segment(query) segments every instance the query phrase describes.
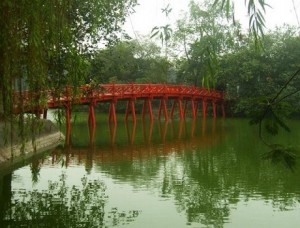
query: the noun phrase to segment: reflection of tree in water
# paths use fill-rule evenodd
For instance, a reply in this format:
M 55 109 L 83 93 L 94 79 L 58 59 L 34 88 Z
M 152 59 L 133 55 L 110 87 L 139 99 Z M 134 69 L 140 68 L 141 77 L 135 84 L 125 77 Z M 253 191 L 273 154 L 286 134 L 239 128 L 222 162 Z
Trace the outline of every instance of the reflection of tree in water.
M 20 190 L 14 193 L 12 199 L 10 208 L 7 209 L 4 219 L 1 223 L 11 227 L 18 227 L 22 226 L 31 227 L 100 227 L 115 226 L 121 224 L 127 224 L 133 221 L 139 215 L 140 211 L 119 212 L 117 208 L 113 208 L 106 215 L 104 208 L 107 198 L 105 192 L 106 188 L 103 182 L 97 180 L 89 181 L 86 176 L 81 179 L 82 184 L 81 188 L 74 186 L 70 188 L 66 185 L 66 175 L 62 174 L 59 181 L 55 182 L 50 182 L 47 190 L 40 191 L 36 190 L 32 191 Z
M 226 199 L 222 199 L 222 193 L 215 193 L 209 190 L 196 185 L 194 186 L 189 186 L 189 188 L 186 188 L 186 191 L 182 198 L 181 207 L 180 209 L 185 211 L 187 215 L 187 223 L 200 223 L 204 225 L 212 225 L 215 227 L 222 227 L 225 221 L 228 217 L 230 213 L 229 205 Z
M 161 191 L 163 195 L 167 194 L 169 197 L 174 196 L 176 202 L 177 210 L 186 214 L 187 220 L 187 224 L 191 225 L 195 224 L 199 224 L 216 227 L 223 227 L 223 225 L 230 214 L 229 202 L 231 197 L 230 194 L 225 194 L 219 187 L 220 187 L 214 178 L 209 178 L 207 175 L 204 179 L 198 177 L 194 179 L 191 174 L 190 166 L 194 165 L 189 163 L 189 167 L 185 166 L 182 162 L 177 159 L 177 161 L 169 160 L 165 165 L 162 182 Z M 166 193 L 165 189 L 169 189 Z

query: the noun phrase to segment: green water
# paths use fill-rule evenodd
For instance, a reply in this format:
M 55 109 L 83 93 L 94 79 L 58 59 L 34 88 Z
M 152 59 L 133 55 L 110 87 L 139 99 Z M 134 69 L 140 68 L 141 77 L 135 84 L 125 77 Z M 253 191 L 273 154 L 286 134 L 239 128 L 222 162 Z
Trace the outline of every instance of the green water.
M 40 158 L 33 159 L 30 163 L 3 177 L 0 186 L 2 190 L 0 197 L 1 227 L 138 227 L 300 227 L 300 173 L 297 163 L 293 171 L 285 166 L 284 162 L 273 163 L 269 160 L 262 160 L 261 155 L 269 150 L 258 139 L 257 128 L 248 125 L 248 120 L 238 119 L 198 120 L 194 122 L 190 120 L 164 123 L 156 121 L 152 124 L 138 119 L 136 125 L 130 122 L 126 125 L 120 117 L 117 127 L 109 126 L 106 120 L 101 117 L 97 117 L 97 126 L 94 139 L 90 139 L 85 115 L 79 114 L 72 125 L 71 146 L 56 149 Z M 300 121 L 291 121 L 289 125 L 293 131 L 269 140 L 287 145 L 299 147 Z

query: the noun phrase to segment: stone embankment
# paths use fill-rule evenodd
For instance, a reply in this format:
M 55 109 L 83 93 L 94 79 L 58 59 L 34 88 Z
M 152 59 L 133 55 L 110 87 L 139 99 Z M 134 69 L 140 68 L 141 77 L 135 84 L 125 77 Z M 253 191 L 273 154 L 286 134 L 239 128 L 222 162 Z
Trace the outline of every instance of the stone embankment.
M 33 136 L 30 124 L 28 124 L 28 128 L 24 138 L 19 138 L 20 132 L 15 124 L 13 128 L 12 132 L 10 123 L 6 125 L 0 121 L 0 169 L 7 168 L 23 161 L 31 158 L 31 157 L 52 149 L 63 143 L 64 139 L 64 136 L 54 124 L 49 120 L 39 120 L 35 126 L 35 133 Z

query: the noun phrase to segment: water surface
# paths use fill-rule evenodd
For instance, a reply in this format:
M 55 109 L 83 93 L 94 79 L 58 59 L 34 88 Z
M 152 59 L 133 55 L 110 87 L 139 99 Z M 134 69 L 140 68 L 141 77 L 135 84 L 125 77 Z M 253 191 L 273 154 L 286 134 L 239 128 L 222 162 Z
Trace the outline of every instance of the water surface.
M 256 127 L 249 126 L 248 121 L 243 119 L 192 120 L 163 122 L 153 122 L 138 120 L 136 124 L 119 121 L 117 126 L 108 126 L 107 121 L 99 117 L 93 140 L 90 139 L 91 132 L 87 127 L 85 115 L 78 115 L 76 122 L 72 124 L 71 145 L 46 154 L 41 158 L 32 159 L 28 164 L 1 178 L 0 202 L 1 225 L 13 227 L 141 227 L 298 227 L 300 223 L 300 173 L 297 164 L 293 171 L 280 162 L 275 164 L 268 160 L 262 159 L 261 155 L 269 150 L 259 140 Z M 270 140 L 292 146 L 298 147 L 300 122 L 293 120 L 290 124 L 292 132 L 283 134 Z

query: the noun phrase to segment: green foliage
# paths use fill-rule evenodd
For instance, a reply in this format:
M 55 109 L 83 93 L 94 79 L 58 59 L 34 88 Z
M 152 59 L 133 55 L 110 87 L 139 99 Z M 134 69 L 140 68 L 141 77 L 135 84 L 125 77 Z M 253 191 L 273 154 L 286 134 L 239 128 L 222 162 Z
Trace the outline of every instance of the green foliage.
M 248 39 L 244 39 L 244 44 L 238 49 L 234 47 L 234 52 L 230 52 L 223 55 L 220 59 L 220 70 L 217 75 L 217 84 L 225 86 L 228 99 L 234 100 L 233 111 L 235 115 L 250 115 L 249 110 L 252 110 L 251 104 L 257 105 L 256 99 L 260 97 L 266 101 L 276 94 L 282 86 L 295 71 L 299 69 L 300 55 L 299 51 L 300 43 L 299 37 L 295 35 L 296 29 L 289 27 L 284 27 L 273 32 L 266 34 L 263 44 L 265 48 L 265 52 L 256 52 L 255 48 L 251 48 L 251 41 Z M 287 107 L 281 108 L 288 110 L 292 116 L 299 112 L 298 104 L 299 100 L 297 93 L 300 82 L 296 77 L 285 89 L 281 94 L 280 98 L 284 98 L 285 102 L 293 105 L 293 110 Z M 295 96 L 290 96 L 292 94 Z
M 67 85 L 71 85 L 75 86 L 83 83 L 89 69 L 89 65 L 86 58 L 94 48 L 102 44 L 108 45 L 116 41 L 126 17 L 137 3 L 137 0 L 92 0 L 88 1 L 78 0 L 54 1 L 30 0 L 2 0 L 0 4 L 0 100 L 0 119 L 6 121 L 12 122 L 17 119 L 13 117 L 14 105 L 21 111 L 19 120 L 21 138 L 25 140 L 24 121 L 24 106 L 23 97 L 19 95 L 19 99 L 14 98 L 15 91 L 29 90 L 38 94 L 31 99 L 30 105 L 34 111 L 37 107 L 45 107 L 47 98 L 45 93 L 40 93 L 49 89 L 56 90 L 54 94 L 59 96 L 61 90 Z
M 156 26 L 152 29 L 151 33 L 151 35 L 152 33 L 151 38 L 156 37 L 158 36 L 161 41 L 162 45 L 165 43 L 166 43 L 170 40 L 172 32 L 172 29 L 171 29 L 169 24 L 168 24 L 164 26 Z
M 289 169 L 293 171 L 295 170 L 297 155 L 298 150 L 297 150 L 293 148 L 285 147 L 279 144 L 272 144 L 271 146 L 270 144 L 271 151 L 268 152 L 262 155 L 262 158 L 268 160 L 272 160 L 270 161 L 274 164 L 283 164 Z
M 126 16 L 131 12 L 132 7 L 136 5 L 136 0 L 96 0 L 86 1 L 78 0 L 58 1 L 24 0 L 26 1 L 5 0 L 0 2 L 0 63 L 0 76 L 2 100 L 0 104 L 6 117 L 12 114 L 12 99 L 15 81 L 17 79 L 26 82 L 26 88 L 17 88 L 20 89 L 29 89 L 33 91 L 37 91 L 44 90 L 52 86 L 58 88 L 65 86 L 67 84 L 80 84 L 86 72 L 86 63 L 82 54 L 87 54 L 101 43 L 109 44 L 116 40 Z M 34 105 L 40 104 L 42 97 L 37 98 Z
M 291 149 L 282 145 L 276 144 L 272 144 L 265 139 L 263 134 L 262 125 L 265 122 L 265 128 L 267 132 L 272 135 L 277 135 L 279 132 L 279 127 L 289 132 L 290 130 L 286 123 L 284 122 L 283 117 L 282 111 L 286 112 L 287 109 L 284 100 L 295 94 L 296 93 L 291 93 L 287 95 L 282 96 L 283 93 L 289 85 L 300 73 L 300 69 L 298 69 L 284 84 L 272 98 L 266 104 L 261 111 L 257 113 L 256 117 L 250 122 L 254 124 L 258 124 L 259 128 L 259 136 L 266 146 L 267 146 L 272 150 L 264 155 L 262 157 L 270 159 L 274 163 L 278 163 L 279 161 L 283 162 L 286 166 L 292 170 L 296 164 L 295 160 L 297 156 L 292 152 L 296 152 L 296 149 Z M 295 90 L 299 92 L 299 89 Z
M 146 83 L 151 83 L 166 82 L 168 78 L 170 65 L 169 61 L 165 58 L 160 56 L 160 48 L 154 44 L 146 41 L 130 41 L 120 42 L 114 46 L 103 49 L 97 52 L 94 58 L 91 62 L 91 67 L 90 78 L 99 83 L 108 83 L 112 82 L 119 83 L 141 82 Z
M 165 23 L 167 24 L 160 26 L 154 26 L 151 32 L 151 37 L 149 38 L 159 38 L 161 41 L 162 49 L 162 51 L 164 47 L 164 50 L 165 55 L 166 59 L 168 56 L 168 52 L 169 42 L 172 36 L 173 31 L 169 23 Z M 165 14 L 166 19 L 169 19 L 169 14 L 171 13 L 172 9 L 169 4 L 166 7 L 161 9 L 161 11 L 164 15 Z
M 174 33 L 174 48 L 179 49 L 183 46 L 184 57 L 180 61 L 178 67 L 178 76 L 179 82 L 185 81 L 183 82 L 191 83 L 198 86 L 215 87 L 216 83 L 216 75 L 219 70 L 219 57 L 228 49 L 228 45 L 232 44 L 232 35 L 234 30 L 229 25 L 225 16 L 218 6 L 213 8 L 211 3 L 208 1 L 201 5 L 191 0 L 190 5 L 189 14 L 177 21 L 177 27 Z

